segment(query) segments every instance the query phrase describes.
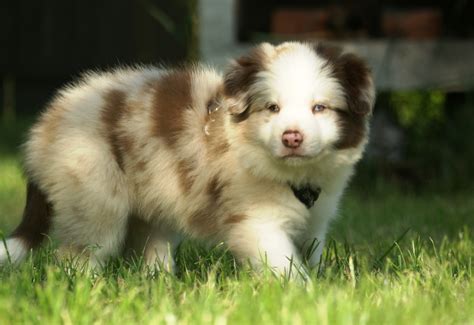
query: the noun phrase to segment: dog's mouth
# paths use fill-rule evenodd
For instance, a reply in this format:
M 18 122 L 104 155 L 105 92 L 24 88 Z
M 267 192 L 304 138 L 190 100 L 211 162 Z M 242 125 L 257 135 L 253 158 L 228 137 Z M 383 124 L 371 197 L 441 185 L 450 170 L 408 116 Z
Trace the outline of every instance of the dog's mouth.
M 319 155 L 320 151 L 316 152 L 307 152 L 303 150 L 297 149 L 295 150 L 285 150 L 276 155 L 278 159 L 284 162 L 292 164 L 297 163 L 302 163 L 313 159 Z
M 292 163 L 304 162 L 314 157 L 311 156 L 303 153 L 295 152 L 288 152 L 290 153 L 285 153 L 281 155 L 278 156 L 279 159 L 284 162 L 294 164 Z
M 289 153 L 291 154 L 285 154 L 287 155 L 280 156 L 280 158 L 285 159 L 307 159 L 312 157 L 306 155 L 294 153 Z
M 290 153 L 276 157 L 281 164 L 288 166 L 296 167 L 300 166 L 305 165 L 311 162 L 313 157 L 308 155 L 295 153 Z
M 281 151 L 278 155 L 279 158 L 284 159 L 309 159 L 314 157 L 316 155 L 311 154 L 300 148 L 296 149 L 289 149 L 285 148 L 285 149 Z

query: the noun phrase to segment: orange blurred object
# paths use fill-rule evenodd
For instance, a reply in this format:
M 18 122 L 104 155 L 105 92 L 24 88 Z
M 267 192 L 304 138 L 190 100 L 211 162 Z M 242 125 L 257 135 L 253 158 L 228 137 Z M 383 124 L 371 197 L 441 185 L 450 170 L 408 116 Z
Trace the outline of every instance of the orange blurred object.
M 421 9 L 403 10 L 386 10 L 382 16 L 382 27 L 383 33 L 386 37 L 390 37 L 414 39 L 434 39 L 440 37 L 442 32 L 442 13 L 439 9 L 433 8 L 419 8 Z

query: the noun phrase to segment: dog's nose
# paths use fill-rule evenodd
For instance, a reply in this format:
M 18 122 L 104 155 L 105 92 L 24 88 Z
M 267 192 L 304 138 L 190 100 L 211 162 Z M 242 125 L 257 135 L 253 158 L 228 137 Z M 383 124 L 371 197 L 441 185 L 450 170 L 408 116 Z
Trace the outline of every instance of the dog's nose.
M 282 138 L 282 143 L 283 143 L 285 147 L 294 149 L 299 147 L 303 141 L 303 136 L 299 131 L 295 130 L 288 130 L 283 133 Z

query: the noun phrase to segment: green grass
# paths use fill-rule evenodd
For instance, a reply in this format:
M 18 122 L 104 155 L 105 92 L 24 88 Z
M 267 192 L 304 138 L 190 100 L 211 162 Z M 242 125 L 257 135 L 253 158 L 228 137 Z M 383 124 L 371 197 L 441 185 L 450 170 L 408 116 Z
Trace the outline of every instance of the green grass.
M 325 268 L 312 274 L 313 283 L 304 286 L 278 279 L 267 273 L 258 275 L 236 265 L 232 257 L 220 245 L 209 251 L 191 242 L 184 243 L 179 249 L 177 258 L 178 272 L 176 276 L 148 272 L 138 260 L 130 262 L 119 259 L 113 260 L 101 274 L 88 275 L 77 261 L 61 262 L 56 260 L 49 245 L 33 256 L 18 268 L 7 267 L 0 270 L 0 324 L 20 323 L 71 324 L 105 323 L 230 324 L 252 323 L 259 324 L 382 324 L 474 324 L 473 250 L 474 204 L 472 193 L 409 193 L 385 184 L 375 184 L 369 188 L 352 188 L 344 199 L 339 219 L 334 223 L 324 255 Z M 0 229 L 7 233 L 17 224 L 22 211 L 25 186 L 15 146 L 2 144 L 0 148 Z M 13 137 L 9 143 L 18 143 L 18 138 Z

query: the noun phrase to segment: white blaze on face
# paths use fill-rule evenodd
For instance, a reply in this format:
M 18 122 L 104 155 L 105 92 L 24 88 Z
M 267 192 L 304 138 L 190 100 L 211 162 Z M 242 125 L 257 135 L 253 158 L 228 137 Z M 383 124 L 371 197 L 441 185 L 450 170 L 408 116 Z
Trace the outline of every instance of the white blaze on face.
M 331 76 L 332 70 L 325 60 L 317 56 L 314 51 L 307 46 L 299 44 L 295 45 L 277 56 L 269 65 L 269 69 L 258 74 L 258 82 L 255 88 L 258 94 L 258 100 L 257 105 L 267 105 L 271 103 L 277 104 L 280 109 L 279 113 L 270 114 L 268 123 L 264 123 L 259 131 L 259 136 L 262 142 L 269 147 L 273 155 L 279 157 L 285 156 L 290 151 L 282 144 L 282 136 L 285 131 L 290 130 L 299 131 L 304 137 L 302 145 L 294 153 L 305 156 L 315 156 L 324 149 L 333 144 L 338 137 L 337 114 L 329 110 L 318 113 L 313 113 L 312 108 L 315 104 L 323 104 L 329 107 L 344 109 L 346 105 L 342 88 L 335 78 Z

